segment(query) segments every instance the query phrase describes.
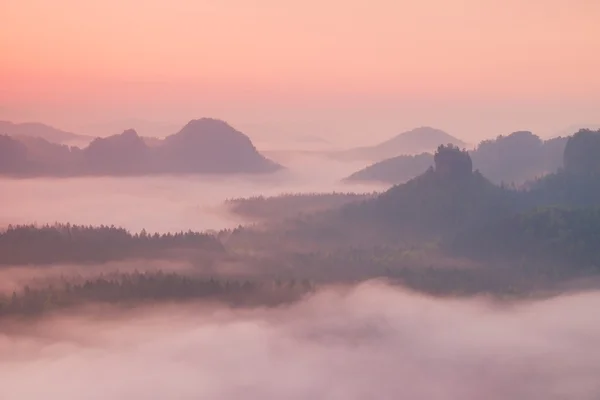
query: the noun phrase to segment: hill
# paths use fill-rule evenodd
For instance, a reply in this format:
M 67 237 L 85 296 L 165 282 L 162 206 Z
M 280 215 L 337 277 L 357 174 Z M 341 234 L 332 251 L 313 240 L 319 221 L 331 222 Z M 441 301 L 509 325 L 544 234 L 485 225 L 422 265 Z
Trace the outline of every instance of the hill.
M 400 134 L 392 138 L 374 146 L 356 148 L 340 152 L 334 153 L 333 156 L 337 158 L 349 160 L 367 160 L 377 162 L 391 157 L 395 157 L 401 155 L 408 155 L 417 154 L 434 151 L 441 144 L 451 144 L 462 148 L 466 146 L 465 142 L 458 139 L 441 130 L 429 127 L 420 127 Z
M 390 158 L 368 166 L 352 174 L 343 180 L 347 181 L 380 182 L 397 184 L 405 182 L 421 174 L 433 165 L 433 154 L 429 153 L 423 153 L 416 155 L 406 155 Z
M 281 166 L 266 158 L 258 152 L 249 137 L 231 127 L 224 121 L 208 118 L 204 118 L 196 120 L 192 120 L 177 133 L 166 137 L 161 145 L 156 147 L 158 158 L 162 164 L 161 170 L 174 173 L 188 173 L 192 172 L 215 173 L 264 173 L 279 170 Z
M 563 153 L 568 138 L 560 137 L 544 141 L 529 131 L 519 131 L 506 136 L 502 135 L 493 140 L 482 141 L 470 154 L 475 168 L 495 184 L 508 183 L 520 184 L 555 171 L 562 166 Z M 351 181 L 369 181 L 386 182 L 395 184 L 404 182 L 420 174 L 433 164 L 433 153 L 424 153 L 416 156 L 405 155 L 387 159 L 371 165 L 350 175 L 346 180 Z
M 532 203 L 539 206 L 549 206 L 592 207 L 600 204 L 600 162 L 598 156 L 600 152 L 600 131 L 582 130 L 568 138 L 564 151 L 564 167 L 553 173 L 528 183 L 525 187 Z
M 96 138 L 83 150 L 82 169 L 88 173 L 93 174 L 139 174 L 151 171 L 151 152 L 150 148 L 135 130 L 129 129 L 120 134 L 114 135 L 104 138 Z
M 576 265 L 600 270 L 600 248 L 597 244 L 600 239 L 600 207 L 581 208 L 551 207 L 547 208 L 538 208 L 511 216 L 493 224 L 483 225 L 479 228 L 465 233 L 452 240 L 449 251 L 485 260 L 502 261 L 518 261 L 528 263 L 566 264 L 572 267 Z
M 353 221 L 360 227 L 375 226 L 388 237 L 410 238 L 421 244 L 435 240 L 445 254 L 468 258 L 486 263 L 507 263 L 533 269 L 535 274 L 549 274 L 568 275 L 574 272 L 600 270 L 600 253 L 597 245 L 600 234 L 600 165 L 597 155 L 600 151 L 600 131 L 581 130 L 566 140 L 551 140 L 542 144 L 529 133 L 516 133 L 512 139 L 518 142 L 529 141 L 532 148 L 543 148 L 546 143 L 555 151 L 558 143 L 567 141 L 563 151 L 564 168 L 529 183 L 519 190 L 510 190 L 494 185 L 478 172 L 472 172 L 473 162 L 468 153 L 452 147 L 440 146 L 434 157 L 434 165 L 423 174 L 403 184 L 395 186 L 376 198 L 359 204 L 346 206 L 340 214 L 340 221 Z M 533 152 L 512 155 L 515 163 L 524 162 Z M 549 154 L 542 151 L 538 156 L 543 158 Z
M 434 167 L 429 168 L 426 172 L 404 184 L 395 186 L 374 199 L 356 205 L 351 204 L 343 211 L 346 217 L 359 219 L 382 226 L 387 231 L 405 236 L 438 238 L 500 216 L 511 211 L 517 205 L 512 203 L 513 193 L 494 185 L 478 172 L 474 172 L 471 158 L 467 152 L 451 145 L 440 146 L 434 157 Z
M 41 138 L 54 143 L 64 144 L 76 142 L 88 142 L 91 138 L 87 136 L 65 131 L 40 123 L 14 123 L 7 121 L 0 121 L 0 134 L 2 134 L 14 137 L 30 137 Z
M 0 136 L 0 155 L 4 155 L 0 164 L 0 174 L 20 176 L 64 176 L 87 175 L 135 175 L 173 173 L 267 173 L 276 171 L 282 167 L 258 153 L 249 138 L 222 121 L 211 119 L 201 119 L 192 121 L 177 133 L 159 141 L 148 144 L 146 139 L 139 136 L 135 130 L 127 130 L 123 133 L 103 138 L 95 138 L 86 148 L 71 147 L 50 142 L 42 138 L 21 137 L 17 140 L 8 136 Z
M 434 166 L 415 178 L 404 184 L 397 185 L 380 194 L 367 197 L 334 208 L 303 216 L 286 222 L 275 235 L 266 234 L 263 244 L 269 246 L 282 241 L 290 243 L 295 248 L 336 248 L 340 247 L 367 248 L 374 246 L 410 246 L 414 244 L 438 241 L 478 224 L 510 214 L 521 204 L 516 198 L 518 193 L 494 185 L 478 172 L 474 172 L 471 159 L 467 152 L 449 144 L 439 148 L 434 159 Z M 287 244 L 281 242 L 281 248 Z
M 224 237 L 228 246 L 265 257 L 275 251 L 284 255 L 287 268 L 297 268 L 317 274 L 324 270 L 347 277 L 368 274 L 398 275 L 403 282 L 412 279 L 415 287 L 446 288 L 453 293 L 458 288 L 494 287 L 505 293 L 534 284 L 557 282 L 600 271 L 600 255 L 597 244 L 600 233 L 600 167 L 596 155 L 600 150 L 600 132 L 579 132 L 568 140 L 564 154 L 566 168 L 537 180 L 518 190 L 495 185 L 474 168 L 470 153 L 453 146 L 440 146 L 433 157 L 433 165 L 422 174 L 381 194 L 296 217 L 263 229 L 239 228 Z M 280 262 L 272 261 L 274 267 L 282 267 Z M 261 258 L 261 265 L 270 263 Z M 407 268 L 403 273 L 397 267 Z

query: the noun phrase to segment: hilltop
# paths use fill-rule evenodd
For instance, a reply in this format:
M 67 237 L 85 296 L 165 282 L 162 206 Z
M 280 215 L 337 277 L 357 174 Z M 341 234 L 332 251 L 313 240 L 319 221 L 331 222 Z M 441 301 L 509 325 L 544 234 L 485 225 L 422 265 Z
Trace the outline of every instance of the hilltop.
M 383 142 L 373 146 L 361 147 L 335 153 L 333 157 L 351 160 L 359 160 L 380 161 L 392 157 L 403 155 L 410 155 L 434 151 L 441 144 L 451 144 L 462 148 L 466 146 L 465 142 L 441 130 L 429 127 L 419 127 L 403 133 Z
M 86 147 L 82 148 L 57 144 L 41 138 L 24 137 L 17 139 L 7 136 L 0 136 L 0 155 L 4 155 L 0 164 L 0 173 L 8 175 L 23 176 L 125 175 L 136 175 L 170 173 L 174 174 L 203 173 L 267 173 L 276 171 L 282 167 L 259 153 L 248 137 L 223 121 L 207 118 L 191 121 L 178 132 L 164 139 L 151 142 L 139 136 L 135 130 L 129 129 L 122 133 L 102 138 L 96 138 Z

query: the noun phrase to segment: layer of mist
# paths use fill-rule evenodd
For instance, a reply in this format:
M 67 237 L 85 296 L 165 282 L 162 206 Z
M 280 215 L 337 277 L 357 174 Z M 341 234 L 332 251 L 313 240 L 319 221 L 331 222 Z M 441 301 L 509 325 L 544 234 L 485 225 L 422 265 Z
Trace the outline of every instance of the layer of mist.
M 210 229 L 223 229 L 236 226 L 243 221 L 238 217 L 226 213 L 221 207 L 226 199 L 260 195 L 271 196 L 284 193 L 350 191 L 367 193 L 382 187 L 368 184 L 344 184 L 339 181 L 357 166 L 314 158 L 304 165 L 269 176 L 238 176 L 230 177 L 198 176 L 168 176 L 123 178 L 96 177 L 96 178 L 0 180 L 0 189 L 3 199 L 0 209 L 0 228 L 9 224 L 50 223 L 68 221 L 74 224 L 111 225 L 120 226 L 135 232 L 145 229 L 150 232 L 199 231 Z
M 353 288 L 324 290 L 301 302 L 284 308 L 235 310 L 215 305 L 202 304 L 116 311 L 96 309 L 92 318 L 83 309 L 80 313 L 50 317 L 37 323 L 24 321 L 4 322 L 0 331 L 0 396 L 3 400 L 78 399 L 144 400 L 153 399 L 344 399 L 522 399 L 535 400 L 570 399 L 591 400 L 600 397 L 600 351 L 597 345 L 600 333 L 599 292 L 573 294 L 527 303 L 497 303 L 485 298 L 465 300 L 443 300 L 430 298 L 371 282 Z

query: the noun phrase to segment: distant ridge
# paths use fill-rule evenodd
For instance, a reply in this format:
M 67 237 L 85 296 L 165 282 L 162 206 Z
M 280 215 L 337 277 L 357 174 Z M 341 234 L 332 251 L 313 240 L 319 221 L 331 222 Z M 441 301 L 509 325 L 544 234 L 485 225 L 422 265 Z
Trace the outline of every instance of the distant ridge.
M 501 135 L 492 140 L 484 140 L 474 149 L 470 151 L 475 168 L 481 172 L 486 178 L 497 184 L 520 184 L 556 171 L 562 166 L 562 156 L 568 137 L 559 137 L 544 141 L 529 131 L 517 131 L 505 136 Z M 434 163 L 433 153 L 428 152 L 416 155 L 403 155 L 390 158 L 375 163 L 346 177 L 346 181 L 370 181 L 391 183 L 396 184 L 405 182 L 419 175 Z
M 45 124 L 35 122 L 19 123 L 15 123 L 8 121 L 0 121 L 0 134 L 16 137 L 22 137 L 24 136 L 44 139 L 50 142 L 62 144 L 66 144 L 70 142 L 87 141 L 91 140 L 91 137 L 61 130 Z
M 467 145 L 465 142 L 441 130 L 435 128 L 424 126 L 400 134 L 388 140 L 373 146 L 355 148 L 334 154 L 335 157 L 350 160 L 365 160 L 375 162 L 402 155 L 413 155 L 425 152 L 432 152 L 441 144 L 451 144 L 463 148 Z
M 0 159 L 4 154 L 4 162 L 0 163 L 0 173 L 11 175 L 64 176 L 87 175 L 114 175 L 181 174 L 203 173 L 210 174 L 243 173 L 269 173 L 282 169 L 280 165 L 268 159 L 258 152 L 249 138 L 223 121 L 209 118 L 204 118 L 190 121 L 178 132 L 162 140 L 154 140 L 149 144 L 147 138 L 140 137 L 135 130 L 129 129 L 119 134 L 95 139 L 85 148 L 57 144 L 41 138 L 0 136 Z

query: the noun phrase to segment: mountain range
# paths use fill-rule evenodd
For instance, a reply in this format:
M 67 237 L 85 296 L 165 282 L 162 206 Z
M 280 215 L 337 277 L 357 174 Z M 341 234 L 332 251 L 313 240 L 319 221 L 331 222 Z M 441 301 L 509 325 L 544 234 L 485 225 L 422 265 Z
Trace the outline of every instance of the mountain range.
M 208 173 L 267 173 L 276 171 L 283 168 L 259 153 L 247 136 L 236 130 L 224 121 L 208 118 L 189 121 L 179 132 L 162 139 L 148 140 L 139 136 L 135 130 L 129 129 L 120 134 L 102 138 L 96 138 L 86 147 L 82 148 L 52 143 L 47 139 L 22 135 L 14 137 L 0 135 L 0 173 L 11 175 L 42 176 L 111 175 L 136 175 L 168 173 L 173 174 Z
M 495 139 L 482 141 L 477 147 L 469 152 L 475 168 L 494 183 L 510 183 L 521 184 L 527 181 L 555 171 L 562 166 L 563 153 L 568 137 L 561 137 L 545 140 L 528 131 L 518 131 L 505 136 L 501 135 Z M 374 181 L 390 183 L 402 183 L 420 174 L 434 164 L 434 155 L 428 152 L 415 155 L 403 155 L 387 159 L 373 164 L 350 175 L 346 181 Z

